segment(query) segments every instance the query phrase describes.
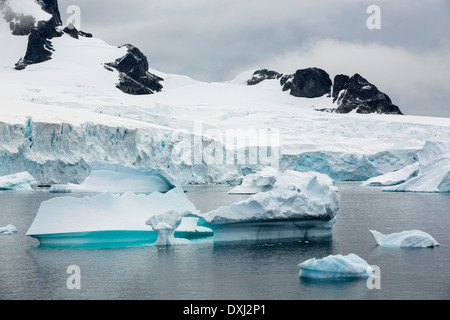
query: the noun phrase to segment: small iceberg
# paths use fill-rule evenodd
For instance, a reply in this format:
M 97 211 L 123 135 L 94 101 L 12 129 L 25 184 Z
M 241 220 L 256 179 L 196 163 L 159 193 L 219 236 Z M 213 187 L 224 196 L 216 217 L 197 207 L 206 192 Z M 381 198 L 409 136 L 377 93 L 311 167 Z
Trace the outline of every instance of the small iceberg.
M 151 226 L 153 230 L 157 232 L 158 236 L 156 243 L 153 245 L 160 246 L 169 246 L 186 242 L 180 239 L 175 239 L 175 229 L 178 228 L 182 221 L 185 216 L 191 213 L 190 211 L 182 212 L 175 210 L 171 210 L 161 214 L 152 216 L 147 220 L 146 224 Z
M 441 142 L 431 141 L 427 141 L 424 145 L 422 149 L 418 152 L 419 166 L 416 173 L 402 183 L 394 186 L 383 188 L 383 191 L 392 192 L 416 192 L 439 193 L 446 193 L 450 192 L 450 150 L 447 144 Z
M 375 271 L 366 261 L 355 254 L 351 253 L 351 254 L 344 256 L 340 254 L 336 255 L 330 255 L 321 259 L 312 258 L 301 263 L 297 266 L 300 268 L 299 273 L 300 278 L 331 279 L 367 278 L 373 275 Z
M 379 246 L 384 247 L 392 247 L 415 248 L 432 248 L 440 245 L 432 236 L 425 232 L 418 230 L 403 231 L 403 232 L 389 234 L 385 235 L 375 230 L 369 230 L 372 235 Z
M 178 186 L 173 180 L 161 171 L 143 167 L 132 167 L 115 164 L 93 163 L 91 167 L 90 175 L 80 184 L 54 185 L 50 188 L 50 193 L 100 193 L 104 192 L 119 193 L 132 192 L 137 193 L 166 192 Z
M 0 234 L 13 234 L 17 233 L 17 230 L 15 226 L 10 224 L 9 224 L 5 227 L 0 227 Z
M 39 240 L 41 245 L 54 246 L 79 246 L 83 247 L 96 246 L 123 246 L 145 244 L 152 244 L 158 240 L 158 232 L 145 223 L 153 216 L 160 216 L 160 226 L 163 222 L 162 217 L 173 218 L 168 213 L 173 212 L 183 216 L 191 215 L 194 217 L 184 219 L 199 219 L 194 216 L 199 213 L 195 206 L 189 201 L 182 189 L 174 188 L 166 193 L 154 192 L 148 195 L 144 194 L 136 194 L 129 192 L 122 195 L 108 193 L 80 198 L 72 197 L 60 197 L 42 202 L 36 217 L 26 234 Z M 182 236 L 189 237 L 190 232 L 197 238 L 204 230 L 207 237 L 211 234 L 212 230 L 204 228 L 200 229 L 194 227 L 195 222 L 190 221 L 182 232 Z M 173 236 L 178 236 L 176 229 Z
M 26 191 L 30 191 L 36 189 L 37 182 L 33 176 L 26 171 L 0 177 L 0 190 L 5 190 Z
M 387 173 L 380 176 L 374 177 L 362 183 L 362 186 L 391 186 L 400 184 L 418 175 L 419 167 L 419 163 L 417 162 L 404 168 L 396 171 Z
M 255 173 L 249 174 L 244 176 L 241 184 L 232 189 L 227 193 L 234 194 L 252 194 L 260 192 L 270 191 L 275 183 L 278 177 L 281 173 L 277 170 L 271 167 L 267 167 L 262 170 Z
M 303 173 L 294 171 L 288 171 L 278 175 L 271 191 L 259 192 L 251 196 L 246 200 L 223 207 L 201 215 L 199 224 L 214 230 L 214 241 L 259 240 L 291 238 L 304 238 L 329 236 L 335 221 L 335 216 L 340 206 L 340 197 L 332 179 L 323 174 L 312 172 Z

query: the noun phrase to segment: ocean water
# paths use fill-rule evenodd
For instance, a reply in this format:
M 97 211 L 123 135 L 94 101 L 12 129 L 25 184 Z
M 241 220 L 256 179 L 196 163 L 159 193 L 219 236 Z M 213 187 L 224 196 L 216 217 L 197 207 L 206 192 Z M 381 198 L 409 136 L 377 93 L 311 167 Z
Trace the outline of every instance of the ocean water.
M 50 194 L 44 191 L 26 192 L 0 192 L 0 226 L 15 225 L 19 233 L 12 235 L 0 235 L 0 300 L 42 299 L 73 299 L 226 300 L 380 300 L 428 300 L 445 300 L 450 298 L 450 194 L 383 193 L 379 188 L 363 188 L 357 183 L 337 183 L 342 197 L 341 205 L 331 237 L 307 241 L 292 239 L 282 241 L 214 243 L 208 238 L 184 245 L 162 248 L 152 246 L 100 249 L 80 249 L 46 248 L 39 246 L 38 241 L 25 235 L 39 208 L 40 203 L 53 197 L 70 196 L 88 196 L 81 194 Z M 298 264 L 310 258 L 321 258 L 331 254 L 344 254 L 355 253 L 372 265 L 380 267 L 379 289 L 369 289 L 365 279 L 346 281 L 305 280 L 298 277 Z M 386 233 L 417 229 L 430 233 L 441 245 L 434 249 L 378 248 L 368 229 L 374 229 Z M 226 187 L 189 187 L 187 194 L 200 210 L 204 212 L 246 198 L 242 195 L 228 195 Z M 66 271 L 72 264 L 80 268 L 80 289 L 69 289 L 67 282 L 71 274 Z

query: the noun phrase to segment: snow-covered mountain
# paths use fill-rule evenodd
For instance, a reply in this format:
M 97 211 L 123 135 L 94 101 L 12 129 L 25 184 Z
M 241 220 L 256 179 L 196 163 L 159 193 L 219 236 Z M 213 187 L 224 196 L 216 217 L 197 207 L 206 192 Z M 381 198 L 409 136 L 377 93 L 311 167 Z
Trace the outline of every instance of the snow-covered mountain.
M 401 111 L 388 97 L 360 75 L 336 75 L 333 79 L 323 70 L 315 68 L 300 69 L 286 76 L 270 70 L 254 70 L 238 75 L 233 81 L 206 83 L 181 75 L 168 74 L 152 69 L 146 56 L 131 43 L 115 48 L 87 32 L 63 25 L 56 0 L 0 0 L 2 15 L 0 21 L 0 176 L 27 170 L 40 184 L 79 183 L 89 176 L 91 163 L 113 163 L 161 170 L 179 183 L 216 183 L 235 182 L 245 173 L 258 169 L 269 162 L 283 170 L 318 171 L 338 180 L 363 180 L 402 168 L 417 161 L 417 153 L 429 139 L 449 144 L 450 139 L 450 119 L 401 115 Z M 223 153 L 235 155 L 229 162 Z M 244 160 L 235 156 L 243 149 Z M 265 162 L 260 159 L 268 145 Z M 257 161 L 251 161 L 257 152 Z

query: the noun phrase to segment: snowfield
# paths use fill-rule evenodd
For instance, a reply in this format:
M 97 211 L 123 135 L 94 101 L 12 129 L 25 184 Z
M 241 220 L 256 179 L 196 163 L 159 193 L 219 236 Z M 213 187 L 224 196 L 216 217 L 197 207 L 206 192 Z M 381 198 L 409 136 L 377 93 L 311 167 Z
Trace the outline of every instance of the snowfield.
M 163 91 L 152 95 L 134 96 L 125 94 L 115 87 L 119 77 L 118 72 L 107 70 L 103 65 L 125 55 L 127 49 L 112 46 L 99 39 L 79 37 L 75 39 L 66 34 L 51 40 L 54 50 L 51 61 L 27 66 L 24 70 L 15 70 L 14 65 L 25 53 L 27 36 L 12 36 L 5 21 L 0 18 L 0 41 L 9 45 L 0 51 L 0 176 L 27 171 L 41 184 L 80 184 L 89 176 L 92 163 L 113 163 L 159 170 L 179 184 L 200 183 L 239 183 L 243 173 L 258 171 L 268 164 L 282 170 L 317 171 L 328 175 L 334 180 L 364 180 L 401 169 L 417 162 L 417 153 L 429 139 L 438 140 L 448 145 L 450 138 L 450 119 L 425 117 L 370 114 L 339 114 L 320 112 L 314 109 L 335 107 L 328 96 L 317 98 L 298 98 L 282 91 L 278 80 L 266 80 L 255 86 L 247 86 L 245 82 L 253 72 L 247 72 L 228 82 L 208 83 L 195 80 L 186 76 L 167 74 L 154 70 L 149 71 L 163 78 Z M 241 150 L 244 158 L 225 158 Z M 273 158 L 262 159 L 267 153 L 267 149 Z M 235 137 L 245 137 L 234 143 Z

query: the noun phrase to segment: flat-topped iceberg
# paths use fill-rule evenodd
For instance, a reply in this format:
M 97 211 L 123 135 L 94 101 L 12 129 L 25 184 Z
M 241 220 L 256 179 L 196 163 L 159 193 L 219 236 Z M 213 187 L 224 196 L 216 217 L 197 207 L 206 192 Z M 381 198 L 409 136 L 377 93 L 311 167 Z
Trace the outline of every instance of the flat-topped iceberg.
M 142 194 L 127 193 L 120 195 L 106 193 L 89 197 L 78 198 L 74 197 L 60 197 L 42 202 L 36 217 L 26 234 L 39 240 L 42 245 L 70 245 L 74 246 L 83 245 L 107 244 L 114 245 L 127 245 L 139 243 L 151 244 L 157 240 L 157 233 L 146 223 L 150 217 L 163 215 L 169 212 L 175 212 L 183 216 L 190 214 L 197 215 L 199 210 L 188 200 L 183 189 L 175 188 L 165 193 L 154 192 L 148 195 Z M 190 231 L 197 236 L 202 231 L 192 227 Z M 183 229 L 183 235 L 188 236 L 188 230 Z
M 383 191 L 400 192 L 420 192 L 443 193 L 450 192 L 450 150 L 447 144 L 441 142 L 431 141 L 427 141 L 423 147 L 418 153 L 419 162 L 419 166 L 416 174 L 412 176 L 401 184 L 384 188 Z
M 8 190 L 25 191 L 29 191 L 35 189 L 38 184 L 32 175 L 25 171 L 13 174 L 0 177 L 0 190 Z
M 379 246 L 386 247 L 397 247 L 418 248 L 422 248 L 439 246 L 439 244 L 432 236 L 425 232 L 418 230 L 403 231 L 403 232 L 389 234 L 385 235 L 375 230 L 369 230 L 372 235 Z
M 132 192 L 137 193 L 166 192 L 178 186 L 174 181 L 160 170 L 155 170 L 150 168 L 138 167 L 131 167 L 118 164 L 104 164 L 96 163 L 91 165 L 91 171 L 89 176 L 80 184 L 54 185 L 50 187 L 50 192 L 55 193 L 76 193 L 74 192 L 93 193 L 105 192 L 118 193 Z
M 366 278 L 372 276 L 375 271 L 365 260 L 355 254 L 351 253 L 351 254 L 344 256 L 340 254 L 336 255 L 330 255 L 321 259 L 311 258 L 299 264 L 299 277 L 302 278 L 330 279 L 353 278 Z
M 260 192 L 250 196 L 247 200 L 235 203 L 229 206 L 225 206 L 201 215 L 199 223 L 214 230 L 214 241 L 255 240 L 290 238 L 304 238 L 330 235 L 340 203 L 340 197 L 332 179 L 325 175 L 314 172 L 303 173 L 294 171 L 287 171 L 279 175 L 271 190 L 266 192 Z
M 15 226 L 10 224 L 8 224 L 8 225 L 4 227 L 0 227 L 0 234 L 13 234 L 17 233 L 17 230 Z

